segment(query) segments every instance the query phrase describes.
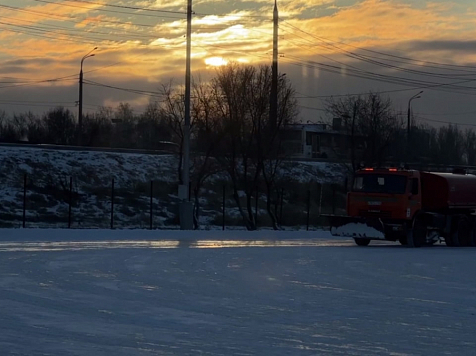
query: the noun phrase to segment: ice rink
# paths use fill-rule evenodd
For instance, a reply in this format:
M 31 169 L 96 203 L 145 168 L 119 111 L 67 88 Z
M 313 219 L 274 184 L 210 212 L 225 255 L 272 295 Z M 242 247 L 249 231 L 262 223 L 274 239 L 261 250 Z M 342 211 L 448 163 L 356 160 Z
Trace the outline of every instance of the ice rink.
M 124 230 L 0 230 L 0 355 L 346 355 L 476 355 L 476 248 L 449 248 L 444 245 L 417 249 L 404 248 L 397 244 L 373 243 L 368 247 L 356 247 L 351 240 L 333 238 L 327 232 L 219 231 L 197 231 L 193 232 Z

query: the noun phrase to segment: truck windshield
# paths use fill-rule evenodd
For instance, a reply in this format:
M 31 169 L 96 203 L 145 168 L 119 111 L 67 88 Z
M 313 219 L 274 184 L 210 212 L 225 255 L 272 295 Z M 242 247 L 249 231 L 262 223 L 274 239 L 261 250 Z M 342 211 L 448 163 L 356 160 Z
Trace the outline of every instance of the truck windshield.
M 354 180 L 353 191 L 359 192 L 374 193 L 401 194 L 405 193 L 406 189 L 407 181 L 407 177 L 402 175 L 383 174 L 379 174 L 367 174 L 357 175 Z

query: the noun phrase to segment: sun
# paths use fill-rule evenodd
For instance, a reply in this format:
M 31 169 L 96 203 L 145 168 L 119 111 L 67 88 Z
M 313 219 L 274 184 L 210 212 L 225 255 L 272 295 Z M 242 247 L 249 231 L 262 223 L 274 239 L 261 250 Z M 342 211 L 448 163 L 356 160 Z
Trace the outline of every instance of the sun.
M 210 57 L 205 60 L 205 63 L 210 66 L 220 66 L 227 65 L 228 63 L 228 61 L 227 61 L 221 57 Z

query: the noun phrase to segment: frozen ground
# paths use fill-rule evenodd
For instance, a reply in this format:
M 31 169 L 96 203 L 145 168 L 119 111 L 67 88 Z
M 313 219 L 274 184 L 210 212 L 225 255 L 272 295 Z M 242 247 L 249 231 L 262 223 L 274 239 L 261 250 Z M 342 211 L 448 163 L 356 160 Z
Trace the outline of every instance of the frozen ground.
M 208 231 L 186 232 L 177 231 L 35 230 L 0 230 L 0 355 L 338 355 L 474 355 L 476 351 L 476 298 L 475 249 L 438 247 L 410 249 L 388 244 L 375 244 L 365 248 L 354 246 L 350 240 L 335 240 L 325 232 L 280 232 Z

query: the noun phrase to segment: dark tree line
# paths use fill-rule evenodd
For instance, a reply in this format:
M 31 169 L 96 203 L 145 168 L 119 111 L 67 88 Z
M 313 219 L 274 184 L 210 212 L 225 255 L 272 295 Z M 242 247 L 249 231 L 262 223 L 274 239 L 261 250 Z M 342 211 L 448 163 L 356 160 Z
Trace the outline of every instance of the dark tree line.
M 206 83 L 199 79 L 193 81 L 191 109 L 191 171 L 192 191 L 195 204 L 194 221 L 198 228 L 200 208 L 200 192 L 207 179 L 218 173 L 227 180 L 233 193 L 232 197 L 246 227 L 251 230 L 257 227 L 256 214 L 253 204 L 257 198 L 265 199 L 267 213 L 274 227 L 279 228 L 271 205 L 272 197 L 277 195 L 285 157 L 279 132 L 289 123 L 293 123 L 298 116 L 297 103 L 291 83 L 282 75 L 278 83 L 278 116 L 275 122 L 270 120 L 269 107 L 270 103 L 271 69 L 267 66 L 256 67 L 231 64 L 217 69 L 216 76 Z M 476 165 L 476 133 L 471 130 L 461 130 L 455 125 L 444 126 L 437 129 L 422 125 L 413 125 L 409 142 L 406 133 L 406 121 L 397 115 L 390 100 L 375 93 L 369 95 L 328 100 L 325 107 L 332 118 L 340 118 L 349 139 L 348 150 L 353 172 L 361 162 L 368 165 L 382 165 L 389 162 L 429 163 L 447 165 Z M 136 116 L 129 104 L 123 103 L 115 108 L 103 107 L 96 112 L 85 116 L 83 122 L 83 144 L 87 146 L 144 149 L 163 149 L 163 141 L 172 142 L 177 156 L 177 183 L 182 183 L 183 124 L 184 120 L 184 88 L 169 82 L 161 86 L 161 100 L 150 102 L 144 113 Z M 0 112 L 0 142 L 11 142 L 26 141 L 33 143 L 71 145 L 77 144 L 78 134 L 77 120 L 70 110 L 59 107 L 40 115 L 29 113 L 18 114 L 8 117 L 4 112 Z
M 94 147 L 128 148 L 143 149 L 161 149 L 161 141 L 169 141 L 173 135 L 165 117 L 156 103 L 150 103 L 143 114 L 135 115 L 129 104 L 121 103 L 116 109 L 104 107 L 94 113 L 86 115 L 83 120 L 83 145 Z M 62 107 L 56 107 L 41 115 L 35 115 L 30 112 L 18 114 L 8 117 L 5 113 L 0 114 L 0 142 L 26 142 L 40 144 L 75 145 L 78 141 L 78 127 L 76 118 L 70 110 Z
M 256 67 L 231 64 L 217 69 L 216 76 L 206 84 L 199 79 L 193 82 L 191 113 L 191 176 L 193 194 L 195 202 L 195 224 L 198 228 L 200 205 L 200 191 L 205 181 L 216 173 L 221 173 L 231 186 L 235 203 L 247 228 L 251 230 L 256 229 L 257 223 L 252 203 L 264 193 L 268 212 L 274 227 L 278 229 L 277 220 L 271 207 L 271 197 L 275 196 L 282 162 L 281 139 L 278 133 L 286 124 L 294 121 L 297 115 L 297 104 L 291 83 L 281 75 L 278 85 L 278 117 L 271 122 L 269 113 L 271 81 L 271 68 L 267 66 Z M 151 101 L 144 114 L 135 116 L 129 104 L 121 104 L 116 108 L 102 108 L 93 114 L 88 114 L 83 120 L 83 144 L 87 146 L 153 149 L 161 147 L 160 141 L 171 141 L 176 144 L 178 157 L 177 172 L 177 182 L 182 182 L 182 168 L 184 103 L 183 88 L 171 82 L 161 86 L 161 101 Z M 35 143 L 74 145 L 77 141 L 78 135 L 76 120 L 71 111 L 63 108 L 55 108 L 40 116 L 36 116 L 31 113 L 16 115 L 11 119 L 0 115 L 0 142 L 16 142 L 23 139 Z
M 407 133 L 407 118 L 398 115 L 394 109 L 391 100 L 376 93 L 370 93 L 365 96 L 352 96 L 338 99 L 332 98 L 325 103 L 327 111 L 332 118 L 341 118 L 343 129 L 349 137 L 349 155 L 353 172 L 360 164 L 377 166 L 389 163 L 396 163 L 444 165 L 463 165 L 476 166 L 476 133 L 470 129 L 461 130 L 457 125 L 449 125 L 436 128 L 421 123 L 412 125 L 409 137 Z

